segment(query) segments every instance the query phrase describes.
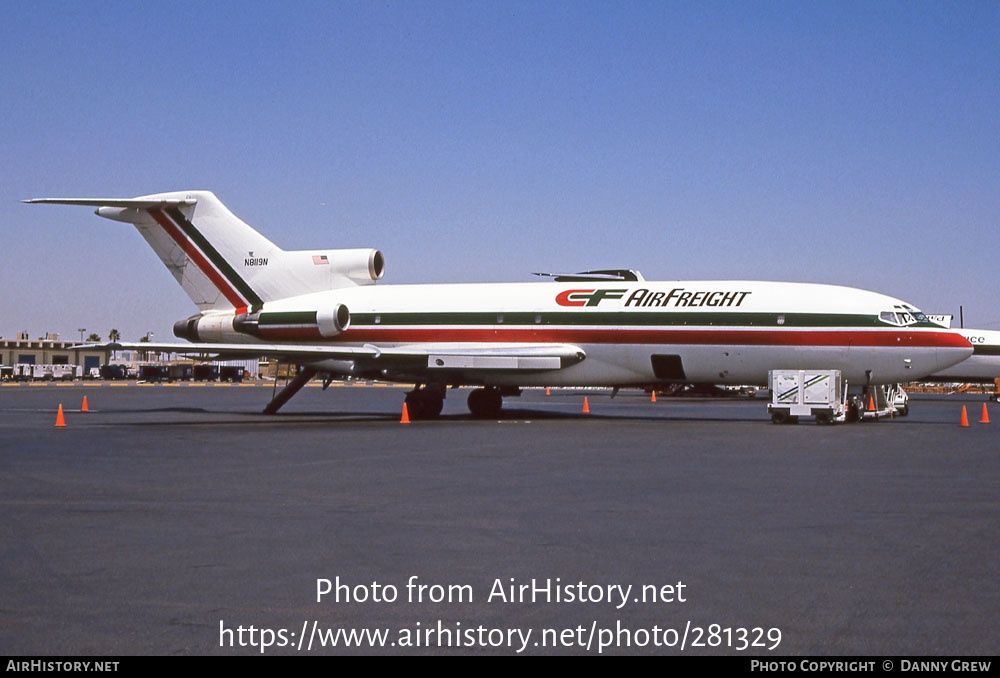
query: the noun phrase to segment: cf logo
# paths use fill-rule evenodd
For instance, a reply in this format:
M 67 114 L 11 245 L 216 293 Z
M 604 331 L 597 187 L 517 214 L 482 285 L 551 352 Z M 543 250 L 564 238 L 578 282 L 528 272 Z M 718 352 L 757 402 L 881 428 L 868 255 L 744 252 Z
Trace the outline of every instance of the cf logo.
M 621 299 L 628 290 L 622 289 L 577 289 L 575 290 L 567 290 L 557 295 L 555 299 L 556 303 L 562 306 L 572 307 L 593 306 L 598 306 L 603 299 Z

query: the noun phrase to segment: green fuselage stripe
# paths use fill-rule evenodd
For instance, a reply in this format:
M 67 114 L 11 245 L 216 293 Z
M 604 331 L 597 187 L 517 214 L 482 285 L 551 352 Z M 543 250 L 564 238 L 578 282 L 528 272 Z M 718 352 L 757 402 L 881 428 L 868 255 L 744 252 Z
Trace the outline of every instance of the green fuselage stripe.
M 547 311 L 543 312 L 427 312 L 351 313 L 352 326 L 583 326 L 630 327 L 673 327 L 696 326 L 790 328 L 817 328 L 836 327 L 902 329 L 882 322 L 874 315 L 849 314 L 712 312 L 596 311 Z M 936 324 L 918 323 L 907 327 L 913 328 L 924 327 L 940 329 Z

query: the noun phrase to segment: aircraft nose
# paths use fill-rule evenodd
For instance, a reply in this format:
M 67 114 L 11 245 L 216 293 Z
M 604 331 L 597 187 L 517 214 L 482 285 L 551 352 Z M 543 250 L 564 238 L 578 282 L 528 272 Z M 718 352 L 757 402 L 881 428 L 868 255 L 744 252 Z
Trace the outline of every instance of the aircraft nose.
M 937 367 L 935 371 L 940 371 L 953 366 L 969 358 L 974 352 L 973 346 L 966 338 L 955 332 L 939 333 L 936 352 L 936 359 Z

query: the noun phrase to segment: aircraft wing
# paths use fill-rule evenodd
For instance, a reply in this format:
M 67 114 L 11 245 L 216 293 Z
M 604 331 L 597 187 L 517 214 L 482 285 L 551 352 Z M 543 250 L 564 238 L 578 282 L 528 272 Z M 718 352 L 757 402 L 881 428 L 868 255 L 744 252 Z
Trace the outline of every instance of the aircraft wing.
M 210 359 L 230 359 L 268 357 L 304 364 L 317 363 L 326 360 L 353 361 L 366 368 L 411 372 L 457 370 L 542 371 L 559 369 L 582 361 L 587 356 L 580 347 L 567 344 L 479 344 L 467 345 L 423 343 L 411 346 L 380 347 L 369 343 L 361 346 L 270 344 L 112 342 L 101 344 L 86 344 L 74 348 L 163 352 Z
M 327 347 L 311 345 L 262 344 L 206 343 L 111 342 L 110 343 L 81 345 L 73 348 L 85 348 L 111 350 L 127 350 L 171 353 L 208 359 L 224 359 L 255 358 L 265 356 L 300 362 L 307 362 L 327 359 L 342 360 L 352 360 L 365 357 L 374 357 L 377 353 L 376 348 L 342 347 Z

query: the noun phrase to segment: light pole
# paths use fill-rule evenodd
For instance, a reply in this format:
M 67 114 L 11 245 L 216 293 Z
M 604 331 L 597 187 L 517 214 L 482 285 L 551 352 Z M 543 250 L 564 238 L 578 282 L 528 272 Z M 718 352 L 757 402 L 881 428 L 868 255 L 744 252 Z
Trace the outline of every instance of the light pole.
M 152 331 L 148 331 L 144 337 L 144 342 L 151 342 L 154 332 Z M 149 353 L 148 350 L 145 354 L 144 360 L 150 360 Z
M 78 328 L 78 332 L 80 333 L 80 342 L 83 343 L 83 335 L 86 330 L 86 328 Z

